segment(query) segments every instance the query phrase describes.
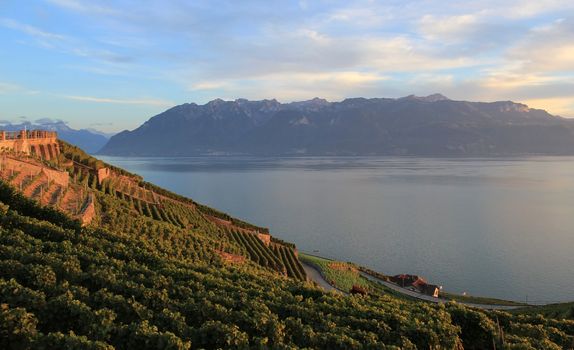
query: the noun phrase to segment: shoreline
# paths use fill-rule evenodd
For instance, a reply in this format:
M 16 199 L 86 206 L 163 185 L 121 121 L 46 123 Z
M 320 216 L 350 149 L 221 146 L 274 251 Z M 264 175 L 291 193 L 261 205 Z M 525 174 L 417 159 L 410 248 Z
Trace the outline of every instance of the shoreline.
M 447 293 L 451 298 L 438 297 L 438 298 L 430 296 L 404 288 L 391 282 L 383 280 L 379 277 L 364 271 L 371 271 L 382 276 L 386 276 L 370 269 L 351 263 L 356 266 L 361 277 L 390 289 L 405 296 L 419 300 L 439 304 L 453 301 L 466 306 L 490 310 L 503 310 L 526 309 L 538 306 L 507 300 L 484 297 L 468 297 L 451 293 Z M 328 281 L 320 267 L 313 263 L 305 260 L 305 256 L 332 262 L 339 262 L 330 258 L 326 258 L 315 254 L 304 252 L 300 252 L 300 259 L 303 255 L 302 264 L 318 272 L 318 276 L 309 274 L 310 279 L 327 291 L 335 290 L 344 294 L 348 294 Z M 502 303 L 482 303 L 457 300 L 458 297 L 463 298 L 472 298 L 483 299 L 498 300 Z M 330 286 L 330 289 L 325 287 L 325 285 Z

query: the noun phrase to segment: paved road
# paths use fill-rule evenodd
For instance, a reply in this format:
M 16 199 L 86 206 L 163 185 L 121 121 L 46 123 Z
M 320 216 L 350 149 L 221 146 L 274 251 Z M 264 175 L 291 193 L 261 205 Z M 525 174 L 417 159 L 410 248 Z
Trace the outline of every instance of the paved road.
M 431 296 L 426 295 L 407 289 L 401 287 L 393 283 L 385 281 L 365 273 L 361 271 L 361 275 L 366 278 L 372 281 L 376 282 L 385 286 L 393 290 L 398 292 L 418 299 L 427 301 L 435 303 L 445 303 L 449 300 L 439 298 L 435 298 Z M 493 305 L 457 302 L 466 306 L 490 310 L 509 310 L 518 308 L 523 306 L 494 305 Z
M 437 298 L 419 293 L 408 289 L 403 288 L 393 283 L 382 280 L 361 271 L 362 276 L 370 280 L 381 284 L 395 291 L 412 297 L 418 299 L 434 303 L 445 303 L 449 301 L 445 299 Z M 323 277 L 318 269 L 311 265 L 301 262 L 304 269 L 309 279 L 315 282 L 326 291 L 336 291 L 344 294 L 348 294 L 330 285 Z M 518 308 L 522 306 L 494 305 L 457 302 L 466 306 L 489 310 L 509 310 Z
M 311 265 L 307 264 L 302 261 L 301 262 L 301 263 L 309 279 L 313 281 L 319 285 L 320 287 L 329 292 L 330 291 L 334 291 L 341 292 L 340 290 L 334 287 L 327 282 L 323 277 L 318 269 Z

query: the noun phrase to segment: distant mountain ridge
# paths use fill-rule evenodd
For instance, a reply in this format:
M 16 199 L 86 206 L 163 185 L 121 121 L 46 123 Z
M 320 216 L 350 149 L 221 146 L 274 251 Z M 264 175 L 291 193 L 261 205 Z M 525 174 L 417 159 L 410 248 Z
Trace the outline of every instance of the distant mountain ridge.
M 38 129 L 54 131 L 58 132 L 59 138 L 65 141 L 81 148 L 92 154 L 100 150 L 108 141 L 110 135 L 93 129 L 74 129 L 68 126 L 65 121 L 46 119 L 41 119 L 34 122 L 25 121 L 25 122 L 15 124 L 7 122 L 0 125 L 0 129 L 8 131 L 13 131 L 27 129 L 29 130 Z
M 214 100 L 202 105 L 188 103 L 174 107 L 153 117 L 133 131 L 124 131 L 112 137 L 99 153 L 109 155 L 134 156 L 184 156 L 214 154 L 279 155 L 402 155 L 425 156 L 482 156 L 535 154 L 556 155 L 574 155 L 574 120 L 554 116 L 543 110 L 533 109 L 523 104 L 506 101 L 483 103 L 451 100 L 439 93 L 423 97 L 411 95 L 403 98 L 349 98 L 337 103 L 318 98 L 302 102 L 281 103 L 276 100 L 249 101 L 243 98 L 232 101 Z

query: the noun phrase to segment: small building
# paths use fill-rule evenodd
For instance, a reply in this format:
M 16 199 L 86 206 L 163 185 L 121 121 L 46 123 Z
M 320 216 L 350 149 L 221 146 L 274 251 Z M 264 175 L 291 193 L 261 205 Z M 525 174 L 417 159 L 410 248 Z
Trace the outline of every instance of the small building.
M 402 287 L 406 288 L 410 286 L 415 286 L 421 284 L 425 284 L 427 283 L 425 279 L 417 275 L 404 274 L 401 274 L 393 276 L 390 277 L 390 281 Z
M 440 293 L 441 287 L 433 284 L 429 284 L 425 279 L 417 275 L 401 274 L 390 277 L 390 281 L 404 288 L 411 289 L 420 293 L 438 298 Z
M 0 129 L 0 150 L 22 154 L 31 155 L 35 155 L 41 158 L 49 160 L 57 157 L 60 152 L 59 145 L 57 138 L 57 133 L 53 131 L 39 130 L 4 131 Z
M 422 287 L 422 291 L 421 291 L 423 294 L 431 296 L 437 298 L 439 297 L 439 293 L 441 289 L 441 287 L 433 284 L 427 284 Z

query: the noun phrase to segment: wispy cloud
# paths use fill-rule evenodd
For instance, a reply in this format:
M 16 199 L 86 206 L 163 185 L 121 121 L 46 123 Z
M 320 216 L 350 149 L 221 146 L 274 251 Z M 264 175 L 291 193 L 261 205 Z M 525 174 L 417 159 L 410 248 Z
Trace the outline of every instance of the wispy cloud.
M 574 117 L 574 108 L 566 101 L 574 92 L 574 47 L 570 38 L 574 36 L 574 2 L 567 0 L 484 0 L 471 2 L 428 0 L 408 0 L 397 2 L 365 0 L 349 1 L 315 1 L 273 2 L 248 1 L 168 0 L 159 2 L 130 0 L 98 2 L 87 0 L 43 0 L 34 10 L 21 4 L 20 13 L 4 13 L 0 26 L 10 29 L 15 40 L 7 40 L 7 46 L 22 42 L 38 51 L 38 66 L 61 75 L 59 91 L 74 91 L 67 99 L 101 104 L 100 109 L 112 110 L 114 104 L 147 106 L 150 111 L 173 104 L 169 100 L 131 97 L 161 95 L 177 101 L 203 102 L 218 97 L 277 98 L 281 100 L 305 99 L 317 96 L 336 99 L 352 96 L 399 96 L 413 93 L 424 95 L 440 91 L 455 99 L 536 101 L 537 106 Z M 0 93 L 15 89 L 0 85 Z M 121 91 L 132 91 L 132 95 L 122 95 Z M 145 118 L 134 113 L 133 120 Z
M 567 97 L 557 97 L 537 99 L 526 99 L 520 101 L 532 108 L 546 109 L 552 113 L 564 117 L 569 117 L 574 118 L 574 95 Z
M 29 95 L 38 94 L 39 92 L 40 91 L 30 89 L 20 85 L 12 83 L 4 82 L 0 82 L 0 94 L 17 93 Z
M 21 87 L 15 84 L 7 83 L 0 82 L 0 94 L 4 94 L 10 92 L 17 91 L 21 89 Z
M 110 7 L 103 6 L 99 4 L 95 4 L 93 1 L 87 2 L 80 1 L 74 0 L 46 0 L 55 5 L 68 9 L 85 13 L 109 15 L 110 14 L 118 14 L 118 11 Z
M 27 24 L 21 23 L 13 19 L 7 18 L 0 18 L 0 25 L 4 26 L 4 27 L 19 31 L 42 40 L 66 40 L 67 38 L 66 36 L 42 30 L 34 26 Z
M 67 122 L 63 120 L 59 119 L 45 118 L 38 118 L 40 119 L 36 119 L 34 122 L 38 124 L 53 124 L 60 123 L 67 124 Z
M 35 39 L 37 44 L 44 48 L 51 49 L 60 52 L 86 58 L 92 60 L 99 60 L 103 62 L 107 62 L 116 64 L 129 63 L 135 61 L 135 57 L 128 55 L 120 54 L 111 50 L 97 47 L 92 47 L 85 42 L 85 40 L 80 40 L 72 36 L 59 34 L 50 32 L 31 25 L 7 18 L 1 18 L 0 25 L 10 29 L 19 31 Z
M 165 107 L 174 105 L 174 102 L 165 100 L 151 98 L 129 99 L 123 99 L 107 98 L 88 96 L 62 95 L 60 96 L 67 99 L 89 102 L 98 103 L 118 104 L 137 105 L 143 105 L 160 106 Z

